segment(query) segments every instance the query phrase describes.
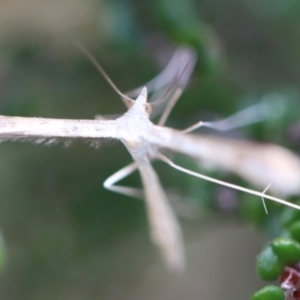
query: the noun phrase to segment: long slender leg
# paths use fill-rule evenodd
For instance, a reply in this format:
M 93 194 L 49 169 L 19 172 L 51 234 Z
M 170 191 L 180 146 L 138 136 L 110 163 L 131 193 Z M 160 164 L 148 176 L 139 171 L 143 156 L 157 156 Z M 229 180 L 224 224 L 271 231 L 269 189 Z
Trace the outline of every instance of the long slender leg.
M 170 100 L 167 105 L 164 111 L 159 120 L 158 124 L 159 126 L 163 126 L 167 120 L 173 108 L 180 97 L 182 93 L 183 89 L 181 88 L 177 88 L 175 92 Z
M 130 97 L 137 97 L 140 93 L 143 86 L 147 86 L 147 89 L 149 93 L 157 90 L 171 83 L 177 74 L 181 72 L 184 67 L 185 69 L 184 76 L 181 76 L 180 85 L 185 86 L 191 74 L 193 69 L 196 62 L 196 53 L 191 48 L 183 47 L 179 47 L 174 53 L 171 59 L 167 65 L 157 76 L 147 83 L 142 86 L 135 89 L 126 93 Z
M 116 185 L 114 184 L 126 177 L 138 169 L 138 164 L 135 162 L 133 162 L 118 171 L 105 180 L 103 184 L 105 188 L 111 191 L 126 195 L 132 197 L 133 197 L 141 199 L 143 198 L 143 191 L 139 189 L 128 187 Z
M 162 104 L 167 102 L 168 104 L 166 109 L 158 124 L 163 125 L 166 121 L 172 109 L 180 96 L 188 81 L 194 68 L 196 61 L 196 55 L 194 51 L 190 48 L 180 48 L 175 51 L 169 63 L 165 68 L 159 75 L 149 82 L 145 84 L 149 93 L 153 93 L 152 94 L 148 102 L 152 106 L 152 110 L 151 117 L 155 117 L 156 115 L 160 114 L 162 108 Z M 141 87 L 136 89 L 125 94 L 131 97 L 136 96 L 140 93 Z M 170 102 L 165 100 L 171 98 Z M 125 104 L 128 108 L 128 105 L 125 101 Z M 161 96 L 158 99 L 157 95 Z
M 274 197 L 265 193 L 270 186 L 270 183 L 267 187 L 263 192 L 256 191 L 233 184 L 204 175 L 200 173 L 195 172 L 185 168 L 178 165 L 173 162 L 163 154 L 159 154 L 158 153 L 157 158 L 163 161 L 168 164 L 175 169 L 176 169 L 182 172 L 190 175 L 196 177 L 227 187 L 244 192 L 273 201 L 295 209 L 300 210 L 300 206 L 296 204 L 289 202 L 279 198 Z
M 157 175 L 150 163 L 142 163 L 138 165 L 144 188 L 147 210 L 150 226 L 152 241 L 157 245 L 168 268 L 172 271 L 182 273 L 185 267 L 185 256 L 184 245 L 180 226 L 172 208 L 160 183 Z
M 201 127 L 202 127 L 204 122 L 202 121 L 200 121 L 196 123 L 195 124 L 181 131 L 183 133 L 188 133 L 193 131 Z
M 270 117 L 270 113 L 267 108 L 265 103 L 259 103 L 254 105 L 240 111 L 224 119 L 218 121 L 210 122 L 206 122 L 200 121 L 184 130 L 181 132 L 185 133 L 193 131 L 201 127 L 206 127 L 214 129 L 220 131 L 228 131 L 237 128 L 260 122 Z

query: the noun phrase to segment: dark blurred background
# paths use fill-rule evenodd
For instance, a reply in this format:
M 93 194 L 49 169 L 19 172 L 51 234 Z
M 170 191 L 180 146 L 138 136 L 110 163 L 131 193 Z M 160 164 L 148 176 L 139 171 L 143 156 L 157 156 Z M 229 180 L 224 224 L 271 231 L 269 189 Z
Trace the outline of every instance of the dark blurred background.
M 148 1 L 122 0 L 104 1 L 72 0 L 1 0 L 0 5 L 0 113 L 4 115 L 33 116 L 60 118 L 93 118 L 97 114 L 122 114 L 125 109 L 118 96 L 71 42 L 75 40 L 82 42 L 102 64 L 118 87 L 124 92 L 141 85 L 156 75 L 170 56 L 169 48 L 188 44 L 196 49 L 200 60 L 188 87 L 172 113 L 167 125 L 176 128 L 184 128 L 201 119 L 212 120 L 227 116 L 265 99 L 281 99 L 284 104 L 280 115 L 264 122 L 226 134 L 254 140 L 275 142 L 299 152 L 300 130 L 299 116 L 300 40 L 300 2 L 296 0 L 221 1 L 159 0 Z M 153 163 L 170 198 L 180 194 L 176 207 L 182 225 L 186 243 L 188 265 L 186 274 L 180 277 L 172 276 L 164 269 L 154 246 L 150 243 L 146 216 L 143 202 L 106 191 L 102 185 L 107 177 L 132 160 L 120 142 L 103 141 L 97 150 L 83 141 L 76 141 L 68 146 L 62 143 L 49 146 L 32 144 L 25 142 L 3 142 L 0 147 L 0 223 L 3 241 L 0 257 L 3 262 L 0 283 L 0 298 L 13 300 L 64 299 L 68 300 L 95 299 L 247 299 L 263 284 L 256 278 L 255 265 L 256 256 L 269 236 L 277 233 L 276 207 L 266 218 L 259 199 L 227 190 L 180 173 L 161 163 Z M 230 174 L 198 168 L 204 173 L 245 186 L 249 184 Z M 123 181 L 129 185 L 140 185 L 138 173 Z M 177 162 L 196 169 L 194 161 L 180 157 Z

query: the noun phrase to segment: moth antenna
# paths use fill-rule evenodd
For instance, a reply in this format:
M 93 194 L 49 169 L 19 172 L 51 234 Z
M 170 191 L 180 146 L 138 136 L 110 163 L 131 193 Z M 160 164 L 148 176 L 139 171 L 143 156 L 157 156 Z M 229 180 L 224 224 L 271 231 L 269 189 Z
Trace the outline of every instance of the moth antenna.
M 87 48 L 83 46 L 80 42 L 76 41 L 77 42 L 73 42 L 76 47 L 81 51 L 81 53 L 85 55 L 86 57 L 94 66 L 100 73 L 105 79 L 117 94 L 124 98 L 132 103 L 136 102 L 121 92 L 113 82 L 106 72 L 100 64 L 92 55 L 87 49 Z
M 164 155 L 159 153 L 156 157 L 165 162 L 175 169 L 176 169 L 182 172 L 190 175 L 196 177 L 215 183 L 224 186 L 250 194 L 265 198 L 295 209 L 300 210 L 300 206 L 297 205 L 293 203 L 291 203 L 282 199 L 278 198 L 253 190 L 246 188 L 233 184 L 213 178 L 190 170 L 177 165 Z
M 268 210 L 263 196 L 261 197 L 264 209 L 267 215 L 268 215 Z M 272 184 L 271 182 L 264 190 L 262 193 L 264 195 L 268 189 L 269 189 Z

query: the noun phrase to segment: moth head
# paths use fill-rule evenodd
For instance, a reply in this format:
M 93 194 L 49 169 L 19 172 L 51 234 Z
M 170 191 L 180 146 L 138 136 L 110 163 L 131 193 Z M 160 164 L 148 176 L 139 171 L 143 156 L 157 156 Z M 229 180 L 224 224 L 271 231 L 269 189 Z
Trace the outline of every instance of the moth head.
M 152 112 L 152 107 L 150 103 L 147 103 L 147 91 L 146 87 L 144 87 L 139 95 L 136 100 L 133 100 L 126 96 L 126 99 L 123 95 L 122 99 L 128 109 L 131 109 L 133 106 L 138 107 L 139 107 L 138 110 L 144 110 L 149 117 Z
M 152 108 L 150 104 L 148 103 L 147 102 L 147 89 L 148 88 L 144 87 L 141 92 L 137 98 L 135 102 L 137 105 L 142 106 L 145 108 L 145 112 L 149 115 L 151 114 Z

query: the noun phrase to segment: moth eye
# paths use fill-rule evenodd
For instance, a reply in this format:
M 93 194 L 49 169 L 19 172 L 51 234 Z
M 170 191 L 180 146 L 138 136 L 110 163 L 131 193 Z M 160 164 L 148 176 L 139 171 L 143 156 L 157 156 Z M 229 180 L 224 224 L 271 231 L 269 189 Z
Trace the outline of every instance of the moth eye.
M 146 103 L 145 108 L 146 113 L 150 116 L 152 112 L 152 106 L 148 103 Z

